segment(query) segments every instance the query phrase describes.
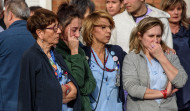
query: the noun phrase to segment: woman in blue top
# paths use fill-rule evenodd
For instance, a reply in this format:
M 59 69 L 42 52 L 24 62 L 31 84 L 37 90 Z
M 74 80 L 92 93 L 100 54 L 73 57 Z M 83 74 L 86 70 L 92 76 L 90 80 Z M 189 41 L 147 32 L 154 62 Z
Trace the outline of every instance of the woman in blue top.
M 170 14 L 169 23 L 172 32 L 173 40 L 173 45 L 176 52 L 179 57 L 181 63 L 188 75 L 190 76 L 190 25 L 188 22 L 187 16 L 186 13 L 187 9 L 186 4 L 184 0 L 163 0 L 162 7 L 161 5 L 162 10 L 163 10 Z M 177 95 L 177 101 L 179 110 L 185 110 L 190 111 L 190 93 L 189 95 L 190 89 L 190 80 L 188 80 L 186 85 L 176 93 Z
M 83 39 L 87 46 L 82 48 L 85 50 L 90 67 L 92 71 L 93 75 L 96 80 L 96 85 L 97 85 L 94 91 L 90 96 L 92 110 L 95 111 L 121 111 L 123 110 L 122 105 L 123 100 L 124 102 L 124 94 L 121 82 L 121 71 L 120 71 L 123 59 L 125 54 L 121 48 L 121 47 L 114 45 L 107 45 L 110 39 L 111 35 L 111 30 L 114 26 L 114 23 L 112 18 L 108 13 L 101 11 L 95 11 L 84 20 L 82 36 L 83 36 Z
M 36 42 L 23 56 L 21 66 L 20 82 L 19 87 L 19 95 L 18 102 L 19 100 L 18 109 L 20 111 L 72 111 L 72 110 L 76 111 L 80 111 L 80 98 L 77 85 L 71 74 L 68 69 L 65 62 L 61 56 L 54 51 L 54 46 L 58 43 L 59 39 L 59 35 L 61 32 L 58 22 L 57 16 L 51 11 L 42 8 L 35 11 L 34 15 L 30 17 L 27 21 L 27 27 L 28 29 L 36 40 Z

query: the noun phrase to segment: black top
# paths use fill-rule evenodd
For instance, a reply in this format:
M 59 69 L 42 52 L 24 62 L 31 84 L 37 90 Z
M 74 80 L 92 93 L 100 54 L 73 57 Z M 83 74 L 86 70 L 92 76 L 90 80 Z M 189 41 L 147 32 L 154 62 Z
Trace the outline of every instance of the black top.
M 190 24 L 189 27 L 188 31 L 185 27 L 184 28 L 181 24 L 179 32 L 175 34 L 172 34 L 173 38 L 173 42 L 174 48 L 175 49 L 178 56 L 181 64 L 184 68 L 189 77 L 190 77 Z M 184 87 L 180 89 L 176 92 L 178 108 L 180 110 L 184 108 L 190 107 L 190 79 L 188 79 Z
M 4 19 L 4 15 L 0 20 L 0 25 L 5 31 L 6 27 L 6 26 L 3 19 Z
M 30 49 L 25 52 L 22 59 L 21 68 L 20 82 L 19 86 L 18 111 L 62 111 L 62 91 L 61 86 L 58 80 L 55 75 L 54 71 L 50 63 L 48 58 L 37 43 L 35 43 Z M 80 100 L 80 93 L 77 85 L 71 74 L 68 69 L 62 57 L 54 51 L 53 52 L 55 56 L 55 59 L 57 63 L 63 70 L 68 72 L 69 76 L 68 76 L 70 80 L 74 83 L 77 89 L 77 99 L 76 99 L 72 101 L 67 104 L 69 107 L 73 107 L 73 111 L 79 111 L 81 105 Z

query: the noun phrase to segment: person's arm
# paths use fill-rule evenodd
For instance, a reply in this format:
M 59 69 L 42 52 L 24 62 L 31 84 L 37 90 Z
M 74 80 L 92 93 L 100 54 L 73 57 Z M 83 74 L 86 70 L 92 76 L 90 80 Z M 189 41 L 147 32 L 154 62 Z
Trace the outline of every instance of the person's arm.
M 164 97 L 160 90 L 154 90 L 147 87 L 149 86 L 145 86 L 141 85 L 140 81 L 142 81 L 142 80 L 147 78 L 142 75 L 140 76 L 137 71 L 140 66 L 139 65 L 141 64 L 138 64 L 138 58 L 133 54 L 134 55 L 128 54 L 130 55 L 126 55 L 123 63 L 123 67 L 122 71 L 123 75 L 123 81 L 124 89 L 127 90 L 128 94 L 133 97 L 135 98 L 142 99 L 155 99 L 162 98 Z M 170 81 L 167 86 L 167 96 L 170 96 L 171 94 L 172 87 Z M 142 64 L 140 65 L 146 66 L 146 63 Z M 143 67 L 146 68 L 148 67 Z M 142 71 L 141 73 L 143 73 Z
M 164 94 L 159 90 L 156 90 L 147 88 L 145 94 L 144 95 L 144 99 L 155 99 L 164 98 Z M 171 82 L 168 82 L 166 89 L 166 99 L 167 97 L 172 95 L 172 87 Z
M 79 48 L 79 40 L 74 37 L 70 37 L 70 30 L 68 30 L 68 44 L 67 44 L 71 52 L 71 56 L 69 61 L 71 65 L 70 67 L 71 69 L 71 73 L 74 78 L 76 81 L 78 85 L 80 90 L 80 94 L 83 95 L 87 95 L 91 94 L 95 87 L 96 87 L 96 83 L 91 71 L 87 62 L 86 58 L 77 51 L 82 50 L 81 52 L 84 53 L 84 51 L 83 50 Z
M 86 59 L 82 55 L 78 54 L 76 55 L 72 55 L 70 59 L 71 67 L 71 71 L 72 75 L 76 81 L 79 87 L 81 95 L 87 95 L 91 94 L 94 90 L 96 86 L 96 83 L 91 71 L 91 70 Z
M 169 46 L 169 48 L 173 48 L 173 43 L 172 34 L 169 24 L 168 20 L 165 18 L 161 18 L 163 19 L 160 19 L 164 25 L 164 32 L 162 36 L 162 40 L 166 43 L 167 46 Z
M 63 100 L 63 104 L 65 104 L 75 99 L 76 99 L 77 94 L 77 90 L 74 84 L 72 83 L 74 82 L 68 82 L 66 85 L 68 86 L 63 85 L 61 86 L 62 88 Z M 69 87 L 69 91 L 70 91 L 67 95 L 66 92 L 66 87 Z
M 169 80 L 170 81 L 171 81 L 175 78 L 178 73 L 178 69 L 172 65 L 165 55 L 164 54 L 163 50 L 162 49 L 160 44 L 156 43 L 152 43 L 151 46 L 150 45 L 148 49 L 151 55 L 158 60 L 165 72 Z
M 141 77 L 140 79 L 139 75 L 137 71 L 138 65 L 137 59 L 138 60 L 135 54 L 133 54 L 129 53 L 129 54 L 125 56 L 123 63 L 122 72 L 122 76 L 123 86 L 126 91 L 127 89 L 128 94 L 131 96 L 139 99 L 143 99 L 144 97 L 145 92 L 147 88 L 147 87 L 141 85 L 140 81 Z M 144 65 L 146 65 L 145 63 Z
M 23 57 L 21 63 L 21 69 L 19 85 L 18 98 L 18 111 L 32 111 L 34 107 L 35 103 L 34 104 L 35 92 L 35 76 L 36 68 L 34 67 L 39 66 L 35 64 L 34 66 L 33 62 L 34 60 L 31 61 L 30 58 L 26 57 L 29 55 L 27 55 Z
M 167 56 L 170 56 L 171 60 L 171 63 L 166 56 L 165 56 L 160 44 L 154 43 L 150 45 L 152 45 L 153 46 L 149 46 L 148 51 L 149 49 L 150 54 L 159 61 L 159 62 L 163 68 L 165 72 L 167 77 L 172 84 L 176 88 L 180 88 L 184 86 L 187 80 L 187 75 L 184 69 L 181 65 L 179 59 L 176 55 L 169 53 L 171 54 Z

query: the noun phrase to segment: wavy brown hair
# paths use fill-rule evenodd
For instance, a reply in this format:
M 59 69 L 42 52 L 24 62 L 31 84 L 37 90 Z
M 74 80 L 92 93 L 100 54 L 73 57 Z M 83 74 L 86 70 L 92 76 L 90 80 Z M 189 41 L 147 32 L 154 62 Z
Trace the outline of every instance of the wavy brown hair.
M 187 8 L 186 3 L 184 0 L 162 0 L 161 7 L 162 10 L 164 11 L 168 11 L 170 9 L 176 7 L 179 3 L 181 5 L 182 11 L 181 19 L 181 23 L 187 30 L 189 28 L 189 24 L 186 13 L 187 12 Z
M 58 19 L 55 13 L 49 10 L 42 8 L 38 9 L 34 12 L 34 15 L 29 17 L 27 21 L 27 28 L 32 34 L 35 39 L 37 39 L 38 35 L 37 36 L 36 30 L 39 29 L 44 30 L 45 28 L 53 23 L 56 23 L 54 22 L 58 21 Z

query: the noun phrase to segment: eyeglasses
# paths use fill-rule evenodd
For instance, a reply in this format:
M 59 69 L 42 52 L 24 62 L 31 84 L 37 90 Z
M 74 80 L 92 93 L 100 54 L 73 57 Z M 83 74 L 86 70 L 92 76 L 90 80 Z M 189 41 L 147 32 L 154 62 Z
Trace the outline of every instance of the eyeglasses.
M 112 26 L 110 25 L 94 25 L 95 27 L 99 27 L 104 31 L 106 31 L 106 29 L 112 30 Z
M 53 27 L 48 27 L 44 29 L 50 29 L 54 31 L 54 32 L 58 32 L 56 31 L 61 27 L 60 24 L 56 24 L 58 25 L 54 25 Z

